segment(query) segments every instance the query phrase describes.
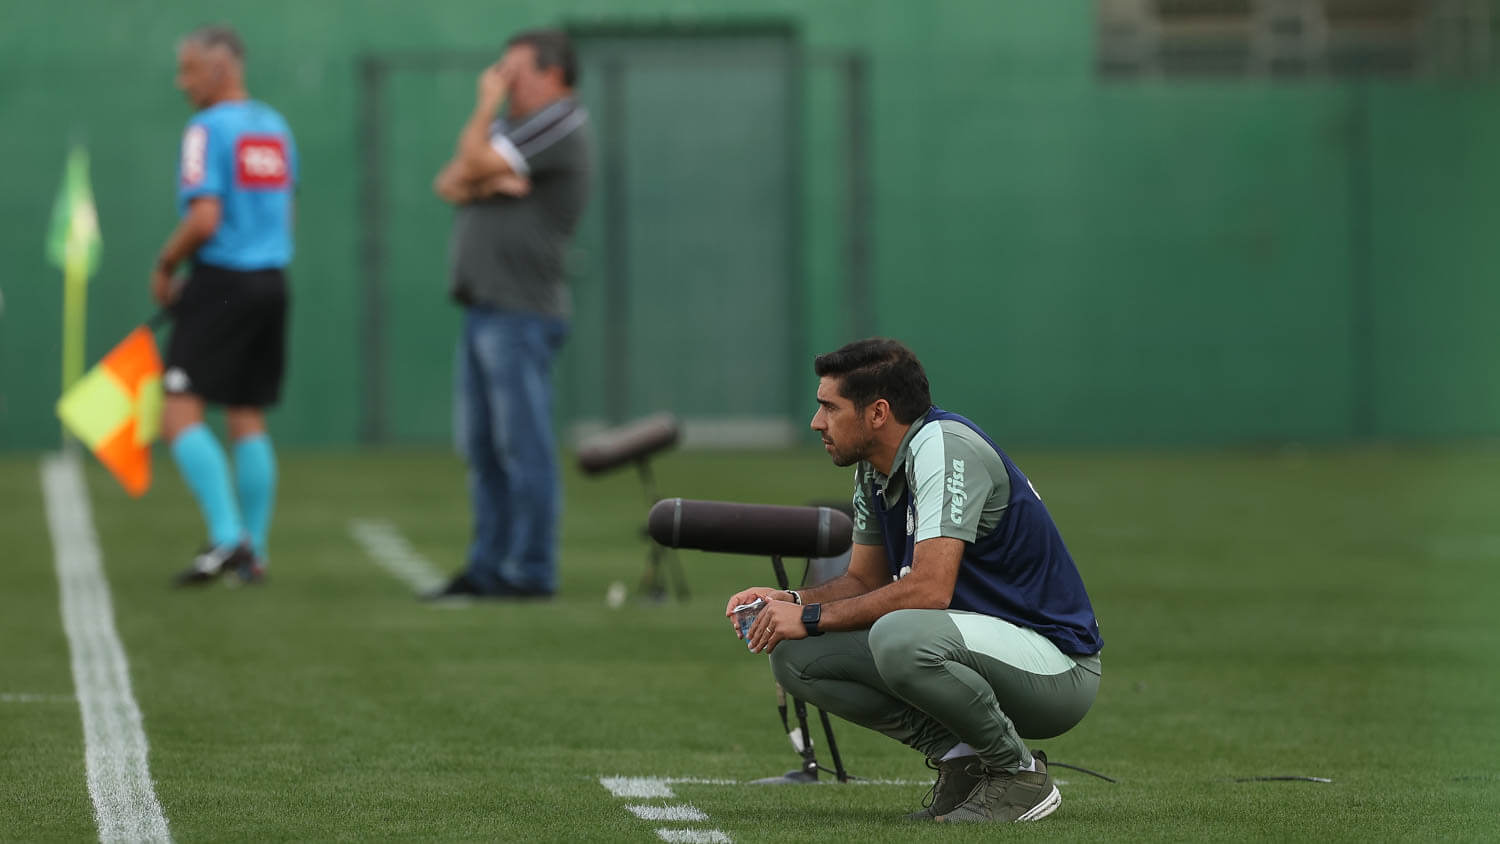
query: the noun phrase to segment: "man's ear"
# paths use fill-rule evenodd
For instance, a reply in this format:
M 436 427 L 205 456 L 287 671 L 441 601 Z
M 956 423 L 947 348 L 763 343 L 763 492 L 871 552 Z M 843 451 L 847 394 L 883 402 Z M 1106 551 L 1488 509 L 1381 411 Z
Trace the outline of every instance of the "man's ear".
M 883 398 L 877 398 L 868 405 L 868 413 L 867 420 L 872 428 L 880 428 L 892 420 L 890 404 Z

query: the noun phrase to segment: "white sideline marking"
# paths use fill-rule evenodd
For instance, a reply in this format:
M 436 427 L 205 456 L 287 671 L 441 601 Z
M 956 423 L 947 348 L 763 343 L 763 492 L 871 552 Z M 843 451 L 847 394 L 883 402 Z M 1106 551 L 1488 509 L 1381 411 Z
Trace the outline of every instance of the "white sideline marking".
M 656 806 L 646 805 L 627 805 L 626 809 L 634 814 L 640 819 L 654 821 L 704 821 L 709 819 L 706 813 L 689 804 Z
M 600 777 L 600 783 L 616 797 L 653 798 L 669 798 L 676 797 L 670 786 L 675 783 L 721 785 L 738 785 L 737 780 L 682 777 Z
M 724 785 L 734 785 L 736 781 L 693 778 L 631 777 L 600 777 L 598 782 L 617 797 L 654 798 L 671 798 L 675 796 L 671 787 L 671 783 L 690 783 Z M 626 809 L 640 819 L 655 821 L 709 821 L 708 815 L 695 807 L 683 804 L 661 806 L 639 805 L 626 805 Z M 733 839 L 718 829 L 675 829 L 663 827 L 656 830 L 657 837 L 666 842 L 687 842 L 691 844 L 732 844 Z
M 671 798 L 675 796 L 666 779 L 658 778 L 612 777 L 602 777 L 599 782 L 616 797 L 649 798 Z
M 72 695 L 29 693 L 0 693 L 0 703 L 72 703 L 77 700 L 76 696 Z
M 672 799 L 676 796 L 671 784 L 678 783 L 720 785 L 741 785 L 738 780 L 683 777 L 612 777 L 600 776 L 599 783 L 617 798 L 641 798 Z M 701 822 L 710 820 L 707 814 L 689 804 L 659 806 L 632 804 L 624 807 L 637 817 L 644 820 Z M 657 836 L 665 842 L 688 842 L 692 844 L 732 844 L 733 838 L 718 829 L 675 829 L 663 827 L 656 830 Z M 891 779 L 869 780 L 852 780 L 849 785 L 928 785 L 930 781 Z
M 684 844 L 732 844 L 733 839 L 719 830 L 704 830 L 659 828 L 655 831 L 659 838 L 666 842 L 684 842 Z
M 72 674 L 84 728 L 87 781 L 101 841 L 170 841 L 169 827 L 154 791 L 147 761 L 148 747 L 142 724 L 142 717 L 131 690 L 127 660 L 115 627 L 111 599 L 91 516 L 90 505 L 77 457 L 67 453 L 42 458 L 41 478 L 59 585 L 61 610 L 70 650 Z
M 445 585 L 446 579 L 428 560 L 415 551 L 406 539 L 392 523 L 383 520 L 353 519 L 348 524 L 349 533 L 354 540 L 361 545 L 370 557 L 390 574 L 405 582 L 421 595 L 434 591 Z

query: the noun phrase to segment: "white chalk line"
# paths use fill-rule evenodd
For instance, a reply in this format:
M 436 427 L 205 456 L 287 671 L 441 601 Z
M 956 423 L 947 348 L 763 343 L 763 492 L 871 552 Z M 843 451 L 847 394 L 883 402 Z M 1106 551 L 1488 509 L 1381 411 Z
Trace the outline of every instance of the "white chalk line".
M 640 819 L 651 821 L 686 821 L 691 822 L 708 820 L 707 814 L 693 806 L 689 804 L 668 805 L 664 806 L 640 805 L 631 804 L 624 807 Z
M 350 535 L 378 565 L 420 594 L 432 592 L 444 586 L 447 580 L 433 564 L 415 550 L 395 525 L 385 520 L 367 519 L 353 519 L 347 524 Z
M 741 781 L 730 779 L 712 779 L 688 777 L 615 777 L 599 777 L 599 783 L 617 797 L 646 798 L 671 798 L 676 797 L 670 786 L 679 783 L 715 785 L 738 785 Z
M 617 798 L 673 800 L 677 796 L 672 786 L 676 784 L 694 784 L 722 786 L 737 786 L 745 784 L 737 780 L 688 777 L 656 777 L 600 776 L 599 783 Z M 690 804 L 646 805 L 640 804 L 628 804 L 624 807 L 639 819 L 651 821 L 703 822 L 710 821 L 708 814 Z M 662 827 L 656 830 L 658 838 L 666 842 L 687 842 L 691 844 L 730 844 L 734 839 L 719 829 L 677 828 Z M 881 780 L 859 779 L 847 784 L 911 786 L 930 784 L 924 780 Z
M 738 784 L 732 780 L 716 780 L 692 778 L 636 777 L 599 777 L 599 783 L 617 797 L 674 799 L 673 784 L 682 783 L 726 785 Z M 688 804 L 657 806 L 630 804 L 624 807 L 638 818 L 651 821 L 707 822 L 710 818 L 707 814 Z M 654 831 L 663 842 L 684 842 L 688 844 L 732 844 L 733 839 L 719 829 L 674 828 L 662 827 Z
M 74 695 L 34 693 L 0 693 L 0 703 L 75 703 L 78 698 Z
M 721 831 L 714 829 L 707 830 L 658 828 L 655 833 L 662 840 L 671 844 L 676 844 L 680 842 L 684 844 L 732 844 L 733 839 Z
M 41 475 L 48 524 L 52 540 L 64 627 L 69 644 L 73 679 L 83 724 L 87 782 L 101 842 L 171 841 L 168 824 L 154 790 L 147 761 L 148 749 L 141 713 L 131 691 L 128 663 L 114 623 L 112 603 L 93 524 L 89 500 L 77 457 L 71 453 L 42 458 Z

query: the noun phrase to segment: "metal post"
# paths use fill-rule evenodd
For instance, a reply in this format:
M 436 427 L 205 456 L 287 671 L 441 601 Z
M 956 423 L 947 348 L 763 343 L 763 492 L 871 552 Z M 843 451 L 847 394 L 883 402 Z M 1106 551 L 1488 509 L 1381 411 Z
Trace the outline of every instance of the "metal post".
M 642 530 L 647 542 L 647 566 L 641 582 L 640 592 L 653 600 L 664 601 L 667 594 L 666 580 L 671 579 L 674 593 L 680 602 L 689 599 L 689 590 L 685 574 L 675 549 L 665 548 L 650 538 L 648 529 L 644 526 Z M 656 484 L 648 459 L 642 458 L 635 461 L 638 473 L 641 479 L 648 509 L 657 501 Z
M 382 144 L 383 100 L 386 66 L 380 58 L 367 55 L 360 60 L 359 114 L 360 174 L 359 188 L 361 229 L 359 263 L 362 279 L 360 294 L 361 317 L 358 328 L 358 345 L 362 366 L 360 384 L 360 440 L 367 444 L 382 442 L 386 437 L 386 374 L 384 340 L 385 294 L 383 229 L 385 196 L 381 177 L 384 165 Z
M 1370 128 L 1367 84 L 1357 80 L 1352 83 L 1349 148 L 1350 282 L 1351 432 L 1356 439 L 1369 439 L 1376 434 L 1374 351 L 1374 299 L 1371 272 L 1371 177 Z
M 604 355 L 606 413 L 611 424 L 620 424 L 627 417 L 629 393 L 629 302 L 628 203 L 626 193 L 626 160 L 625 65 L 620 56 L 611 56 L 604 64 L 603 93 L 602 169 L 603 207 L 602 225 L 605 254 L 603 291 L 605 304 Z
M 805 281 L 805 208 L 807 195 L 804 172 L 805 105 L 806 61 L 800 45 L 789 41 L 785 85 L 786 145 L 785 218 L 787 291 L 786 406 L 784 413 L 791 430 L 795 431 L 807 398 L 810 365 L 807 352 L 809 346 L 807 288 Z
M 848 134 L 846 162 L 846 264 L 847 268 L 846 293 L 849 303 L 854 337 L 868 337 L 877 334 L 877 317 L 870 271 L 870 218 L 871 202 L 869 129 L 869 109 L 866 60 L 861 54 L 849 54 L 844 64 L 846 95 L 845 123 Z

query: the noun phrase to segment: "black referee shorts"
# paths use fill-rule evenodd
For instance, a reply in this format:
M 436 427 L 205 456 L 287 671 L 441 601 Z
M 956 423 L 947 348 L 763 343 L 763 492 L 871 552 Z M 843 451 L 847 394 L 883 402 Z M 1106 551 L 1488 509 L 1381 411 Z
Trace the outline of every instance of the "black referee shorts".
M 163 388 L 169 394 L 192 394 L 214 405 L 266 408 L 278 402 L 285 365 L 286 323 L 290 297 L 283 269 L 239 271 L 199 263 L 194 265 L 182 292 L 172 309 L 173 327 L 166 355 Z

